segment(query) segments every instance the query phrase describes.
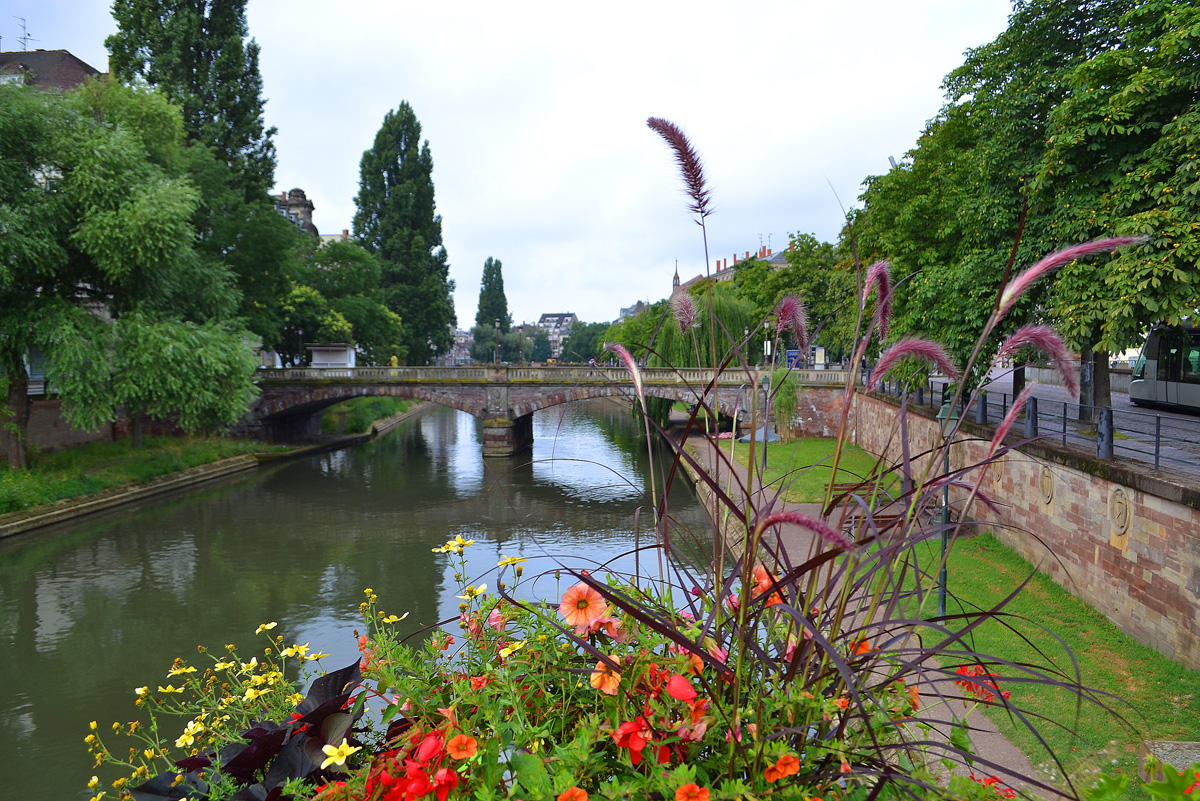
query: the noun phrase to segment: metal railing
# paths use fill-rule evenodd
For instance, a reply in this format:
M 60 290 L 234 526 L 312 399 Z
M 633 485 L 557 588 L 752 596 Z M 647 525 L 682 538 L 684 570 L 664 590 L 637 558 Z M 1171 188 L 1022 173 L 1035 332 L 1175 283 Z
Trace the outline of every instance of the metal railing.
M 414 367 L 336 367 L 260 369 L 256 379 L 261 383 L 337 380 L 400 382 L 490 382 L 535 381 L 550 384 L 569 383 L 628 383 L 632 380 L 622 366 L 538 366 Z M 640 368 L 642 379 L 647 384 L 705 386 L 712 380 L 712 370 L 693 368 Z M 822 386 L 844 384 L 846 372 L 837 370 L 797 370 L 792 372 L 800 384 Z M 747 381 L 745 373 L 733 369 L 718 374 L 717 384 L 723 387 L 744 385 Z
M 1167 414 L 1102 407 L 1098 409 L 1097 422 L 1082 421 L 1080 403 L 1031 396 L 1014 430 L 1023 431 L 1026 439 L 1054 440 L 1062 445 L 1094 450 L 1098 459 L 1108 460 L 1118 457 L 1151 463 L 1157 471 L 1165 463 L 1194 470 L 1198 460 L 1196 444 L 1200 444 L 1200 420 Z M 1002 392 L 981 390 L 960 405 L 959 415 L 979 425 L 998 425 L 1007 414 L 1013 401 L 1013 395 Z M 954 396 L 947 384 L 930 382 L 907 393 L 909 403 L 937 410 Z M 904 394 L 900 382 L 883 381 L 876 391 L 899 398 Z M 1193 446 L 1190 453 L 1183 446 Z

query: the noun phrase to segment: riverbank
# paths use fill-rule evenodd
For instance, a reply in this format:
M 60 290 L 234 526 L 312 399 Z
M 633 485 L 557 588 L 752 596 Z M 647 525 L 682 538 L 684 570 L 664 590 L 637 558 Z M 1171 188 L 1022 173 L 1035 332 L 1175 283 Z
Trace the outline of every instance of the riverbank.
M 332 437 L 310 444 L 285 450 L 237 455 L 162 475 L 148 481 L 125 485 L 62 499 L 54 502 L 0 515 L 0 540 L 55 524 L 83 517 L 170 493 L 182 491 L 222 478 L 284 460 L 359 445 L 389 432 L 426 410 L 430 404 L 420 403 L 403 412 L 375 421 L 367 433 Z

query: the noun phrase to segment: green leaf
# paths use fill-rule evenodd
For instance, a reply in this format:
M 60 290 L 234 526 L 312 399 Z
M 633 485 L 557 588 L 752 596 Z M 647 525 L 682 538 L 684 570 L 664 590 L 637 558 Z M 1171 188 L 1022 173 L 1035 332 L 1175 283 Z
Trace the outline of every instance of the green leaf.
M 511 763 L 520 785 L 536 797 L 541 797 L 547 794 L 551 786 L 550 777 L 546 770 L 543 759 L 535 754 L 521 753 L 513 757 Z

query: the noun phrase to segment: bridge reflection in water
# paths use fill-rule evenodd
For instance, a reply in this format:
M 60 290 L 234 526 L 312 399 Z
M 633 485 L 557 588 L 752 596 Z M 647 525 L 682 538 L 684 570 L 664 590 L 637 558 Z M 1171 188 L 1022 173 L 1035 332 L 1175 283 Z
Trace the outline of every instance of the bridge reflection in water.
M 483 455 L 507 457 L 529 448 L 533 439 L 532 413 L 562 403 L 601 397 L 633 397 L 635 389 L 631 375 L 622 367 L 548 367 L 472 366 L 448 367 L 287 368 L 259 370 L 256 381 L 262 394 L 235 429 L 240 433 L 274 441 L 296 441 L 319 434 L 319 412 L 327 406 L 359 396 L 380 395 L 421 399 L 469 413 L 483 422 Z M 725 414 L 752 408 L 769 410 L 766 398 L 770 373 L 765 370 L 727 370 L 714 377 L 712 370 L 647 368 L 640 372 L 645 395 L 693 404 L 703 397 Z M 802 387 L 843 385 L 847 375 L 842 371 L 798 370 L 791 372 Z

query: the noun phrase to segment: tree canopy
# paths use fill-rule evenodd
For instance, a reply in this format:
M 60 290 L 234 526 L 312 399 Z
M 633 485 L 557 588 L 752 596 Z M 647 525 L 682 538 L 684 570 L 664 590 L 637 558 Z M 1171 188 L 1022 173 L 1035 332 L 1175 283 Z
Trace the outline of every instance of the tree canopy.
M 420 143 L 421 127 L 410 105 L 403 101 L 397 110 L 387 112 L 371 148 L 364 152 L 360 164 L 360 183 L 353 226 L 360 243 L 379 258 L 382 270 L 382 291 L 385 304 L 403 320 L 408 362 L 419 364 L 431 363 L 436 351 L 448 352 L 453 342 L 453 327 L 456 322 L 452 299 L 454 284 L 449 278 L 447 256 L 442 243 L 440 215 L 436 214 L 432 175 L 433 163 L 428 141 Z
M 258 65 L 259 47 L 253 39 L 246 40 L 245 0 L 195 0 L 186 4 L 161 0 L 114 0 L 111 9 L 119 30 L 106 39 L 112 73 L 125 83 L 141 79 L 163 91 L 171 101 L 181 106 L 183 122 L 189 137 L 211 148 L 220 161 L 231 166 L 246 200 L 261 198 L 273 186 L 275 165 L 274 128 L 265 128 L 261 76 Z
M 488 257 L 484 264 L 475 322 L 476 326 L 493 326 L 498 319 L 502 333 L 506 333 L 510 330 L 512 320 L 508 308 L 504 287 L 501 260 Z
M 24 466 L 24 428 L 28 420 L 26 355 L 37 349 L 46 359 L 46 381 L 62 397 L 64 414 L 72 424 L 89 429 L 114 418 L 121 407 L 133 416 L 172 417 L 188 429 L 215 427 L 237 419 L 253 394 L 254 357 L 246 333 L 230 319 L 238 297 L 228 272 L 197 257 L 191 220 L 199 195 L 182 168 L 183 127 L 178 110 L 159 94 L 124 87 L 107 78 L 66 94 L 42 94 L 20 87 L 0 87 L 0 228 L 6 232 L 0 244 L 0 358 L 9 388 L 5 441 L 10 465 Z

